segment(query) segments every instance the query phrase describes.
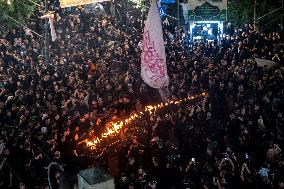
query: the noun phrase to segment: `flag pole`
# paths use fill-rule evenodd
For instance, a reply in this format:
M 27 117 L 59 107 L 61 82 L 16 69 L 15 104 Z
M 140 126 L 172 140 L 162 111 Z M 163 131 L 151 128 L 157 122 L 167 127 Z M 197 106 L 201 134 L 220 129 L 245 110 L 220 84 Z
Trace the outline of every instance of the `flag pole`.
M 45 65 L 47 66 L 49 63 L 49 41 L 48 41 L 49 39 L 48 34 L 49 36 L 48 29 L 48 18 L 45 18 L 45 32 L 44 47 L 44 53 Z M 47 0 L 45 0 L 45 12 L 47 15 L 48 11 L 48 4 Z
M 257 0 L 255 0 L 254 3 L 254 24 L 256 24 L 256 10 Z
M 177 38 L 178 36 L 178 40 L 180 40 L 180 31 L 179 33 L 180 27 L 180 0 L 177 0 L 178 8 L 177 9 L 178 13 L 177 18 L 178 16 L 178 31 L 177 36 L 178 34 Z
M 170 92 L 168 88 L 168 86 L 163 87 L 158 89 L 160 95 L 163 102 L 166 102 L 170 100 Z

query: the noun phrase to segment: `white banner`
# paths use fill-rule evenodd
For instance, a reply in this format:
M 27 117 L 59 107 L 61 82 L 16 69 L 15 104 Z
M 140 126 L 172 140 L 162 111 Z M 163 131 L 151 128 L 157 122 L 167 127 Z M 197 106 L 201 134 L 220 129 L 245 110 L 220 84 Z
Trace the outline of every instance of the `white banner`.
M 57 38 L 54 25 L 54 13 L 47 13 L 47 14 L 40 17 L 41 19 L 46 18 L 50 19 L 49 20 L 49 24 L 51 33 L 52 41 L 55 41 Z
M 63 8 L 69 7 L 82 5 L 95 3 L 107 1 L 111 1 L 109 0 L 60 0 L 60 7 Z
M 50 18 L 49 16 L 49 21 L 51 33 L 52 41 L 55 41 L 57 38 L 54 25 L 54 13 Z
M 169 82 L 169 78 L 167 74 L 166 60 L 165 49 L 162 31 L 162 26 L 158 8 L 157 7 L 156 0 L 152 0 L 152 4 L 149 11 L 147 19 L 145 24 L 143 36 L 143 41 L 141 57 L 141 76 L 145 83 L 154 88 L 161 88 L 165 86 L 168 86 Z

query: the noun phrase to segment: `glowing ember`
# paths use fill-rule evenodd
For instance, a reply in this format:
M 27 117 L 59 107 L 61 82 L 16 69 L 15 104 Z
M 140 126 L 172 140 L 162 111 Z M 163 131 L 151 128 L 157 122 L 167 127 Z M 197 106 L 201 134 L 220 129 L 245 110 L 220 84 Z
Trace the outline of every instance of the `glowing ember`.
M 204 97 L 208 94 L 204 92 L 199 95 L 188 97 L 181 100 L 177 100 L 159 104 L 154 106 L 151 105 L 145 106 L 144 112 L 134 113 L 128 118 L 123 121 L 115 122 L 110 122 L 107 124 L 108 126 L 105 133 L 101 134 L 101 137 L 96 137 L 90 141 L 86 140 L 86 144 L 93 150 L 95 150 L 98 148 L 97 147 L 104 138 L 107 138 L 112 137 L 118 134 L 123 127 L 127 125 L 133 121 L 137 120 L 141 115 L 144 115 L 144 113 L 149 113 L 150 115 L 154 113 L 158 110 L 164 108 L 169 105 L 172 104 L 176 105 L 186 101 L 195 99 L 197 97 Z M 118 141 L 115 142 L 111 144 L 114 144 L 118 142 Z

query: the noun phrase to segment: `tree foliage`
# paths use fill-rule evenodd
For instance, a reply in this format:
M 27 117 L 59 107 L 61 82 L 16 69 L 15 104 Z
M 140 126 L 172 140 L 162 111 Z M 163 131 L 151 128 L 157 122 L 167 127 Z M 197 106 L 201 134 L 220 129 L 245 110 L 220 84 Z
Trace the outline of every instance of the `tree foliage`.
M 150 5 L 149 6 L 149 1 L 145 0 L 130 0 L 128 1 L 134 3 L 135 7 L 141 10 L 141 12 L 145 12 L 144 13 L 148 10 Z
M 29 1 L 25 0 L 9 0 L 11 1 L 5 0 L 0 0 L 0 33 L 1 35 L 6 33 L 10 31 L 13 27 L 19 26 L 19 24 L 20 23 L 24 25 L 27 20 L 32 14 L 34 10 L 36 5 Z M 12 20 L 11 18 L 16 19 L 19 23 L 18 23 Z M 38 0 L 33 0 L 33 2 L 38 2 Z
M 228 21 L 232 23 L 233 25 L 238 26 L 242 26 L 247 23 L 252 23 L 254 20 L 254 8 L 255 0 L 229 0 L 228 3 Z M 268 13 L 276 8 L 278 8 L 277 5 L 277 1 L 279 0 L 256 0 L 256 19 L 265 14 Z M 273 15 L 269 15 L 266 19 L 270 19 Z

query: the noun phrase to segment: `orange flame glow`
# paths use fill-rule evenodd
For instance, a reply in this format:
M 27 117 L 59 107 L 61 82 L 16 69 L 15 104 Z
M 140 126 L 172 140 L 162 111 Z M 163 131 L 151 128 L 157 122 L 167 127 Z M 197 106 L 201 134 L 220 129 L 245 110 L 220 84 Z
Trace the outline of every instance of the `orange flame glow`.
M 87 140 L 86 141 L 87 146 L 91 148 L 92 150 L 96 150 L 98 148 L 97 147 L 103 139 L 108 138 L 114 136 L 119 133 L 120 133 L 120 130 L 125 126 L 136 120 L 142 115 L 144 115 L 144 113 L 149 113 L 150 115 L 157 111 L 158 110 L 164 108 L 169 105 L 172 104 L 177 105 L 181 103 L 186 101 L 195 99 L 197 97 L 204 97 L 208 94 L 204 92 L 199 95 L 193 96 L 188 97 L 181 100 L 173 100 L 165 103 L 161 103 L 157 105 L 149 105 L 145 106 L 144 112 L 135 113 L 126 119 L 122 121 L 116 122 L 109 122 L 108 124 L 108 128 L 107 128 L 105 133 L 102 133 L 100 137 L 94 137 L 94 139 L 90 140 L 91 141 Z

